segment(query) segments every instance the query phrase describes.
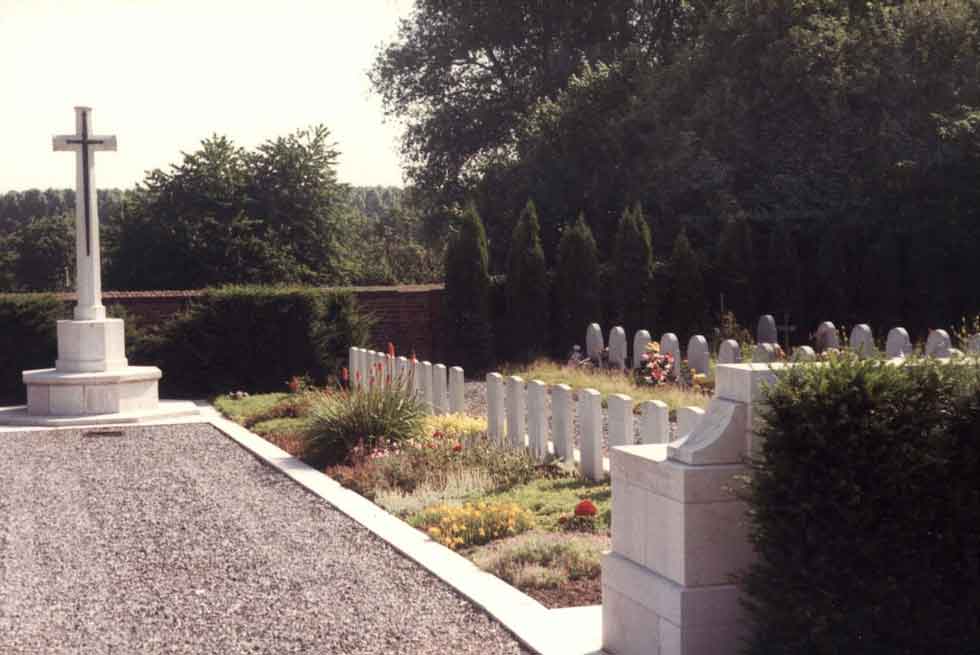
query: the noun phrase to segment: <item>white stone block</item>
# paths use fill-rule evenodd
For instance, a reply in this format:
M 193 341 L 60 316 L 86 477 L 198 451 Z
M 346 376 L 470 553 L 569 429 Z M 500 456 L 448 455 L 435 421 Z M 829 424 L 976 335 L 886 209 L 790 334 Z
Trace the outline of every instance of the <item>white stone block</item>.
M 422 361 L 421 367 L 422 400 L 431 413 L 434 407 L 433 403 L 434 399 L 433 380 L 433 366 L 431 362 L 427 361 Z
M 517 376 L 509 376 L 507 380 L 507 397 L 506 401 L 507 411 L 507 433 L 510 446 L 514 448 L 524 448 L 526 444 L 525 423 L 525 395 L 524 380 Z
M 705 409 L 690 406 L 678 408 L 676 413 L 677 419 L 677 427 L 676 438 L 679 439 L 688 436 L 697 426 L 705 414 Z
M 608 422 L 609 434 L 609 447 L 629 445 L 634 444 L 634 432 L 633 421 L 632 400 L 629 396 L 622 394 L 613 394 L 607 397 Z
M 438 415 L 447 414 L 449 409 L 447 382 L 447 370 L 445 365 L 440 363 L 432 367 L 433 384 L 432 388 L 433 396 L 433 412 Z
M 486 375 L 488 411 L 488 436 L 491 442 L 499 445 L 503 443 L 505 431 L 504 382 L 503 377 L 498 373 L 493 372 Z
M 531 380 L 527 386 L 527 429 L 529 445 L 532 456 L 537 460 L 542 461 L 547 458 L 548 452 L 547 444 L 548 440 L 548 425 L 546 409 L 546 386 L 541 380 Z
M 552 437 L 554 448 L 554 454 L 564 462 L 569 463 L 574 462 L 572 389 L 569 385 L 561 384 L 551 388 L 552 422 Z
M 465 391 L 464 370 L 460 367 L 453 367 L 449 369 L 449 409 L 450 413 L 464 413 L 465 409 Z
M 80 385 L 53 385 L 49 387 L 49 414 L 55 416 L 75 416 L 85 414 L 85 399 L 84 386 Z
M 124 322 L 120 319 L 105 319 L 89 321 L 57 321 L 58 357 L 55 368 L 63 373 L 101 372 L 126 368 L 128 364 L 125 356 L 124 337 Z
M 661 401 L 653 400 L 640 403 L 640 441 L 644 444 L 664 444 L 670 442 L 669 406 Z
M 578 411 L 580 434 L 580 469 L 583 476 L 594 481 L 602 480 L 605 476 L 602 459 L 602 418 L 601 395 L 596 389 L 586 389 L 579 392 Z

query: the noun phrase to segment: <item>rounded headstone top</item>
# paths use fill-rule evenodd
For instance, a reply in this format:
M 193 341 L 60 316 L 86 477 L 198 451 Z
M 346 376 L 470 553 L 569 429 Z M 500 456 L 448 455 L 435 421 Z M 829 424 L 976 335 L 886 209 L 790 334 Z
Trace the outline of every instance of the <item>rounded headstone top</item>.
M 797 362 L 815 361 L 817 357 L 813 348 L 809 346 L 805 345 L 804 346 L 800 346 L 793 350 L 792 361 Z
M 753 363 L 772 363 L 778 359 L 778 351 L 774 344 L 770 343 L 758 343 L 753 352 Z
M 895 327 L 889 331 L 886 342 L 886 356 L 890 358 L 903 357 L 912 353 L 912 344 L 908 333 L 906 329 L 902 327 Z
M 926 344 L 925 351 L 926 356 L 931 357 L 945 358 L 951 356 L 951 341 L 948 334 L 945 330 L 935 329 L 930 331 Z
M 604 347 L 604 342 L 601 327 L 596 323 L 592 323 L 587 327 L 586 336 L 586 353 L 589 358 L 597 361 L 601 358 Z
M 859 324 L 852 329 L 849 342 L 850 348 L 861 357 L 870 357 L 874 355 L 875 349 L 873 333 L 869 325 L 865 324 Z
M 839 336 L 835 325 L 829 321 L 825 321 L 818 326 L 815 336 L 816 346 L 816 350 L 821 352 L 828 349 L 838 349 L 840 346 Z
M 646 330 L 640 330 L 636 332 L 633 341 L 633 359 L 632 363 L 634 369 L 639 368 L 642 362 L 642 357 L 646 354 L 647 348 L 652 339 L 650 333 Z
M 722 342 L 719 347 L 718 360 L 718 364 L 732 364 L 741 362 L 741 349 L 737 341 L 733 339 L 729 339 Z
M 689 340 L 687 352 L 688 365 L 691 370 L 697 373 L 708 374 L 710 367 L 710 347 L 706 338 L 702 335 L 695 335 Z
M 760 317 L 757 327 L 757 335 L 756 339 L 758 343 L 778 343 L 778 334 L 776 326 L 776 321 L 772 315 L 767 314 Z
M 609 340 L 609 363 L 621 368 L 625 366 L 627 354 L 627 346 L 625 330 L 620 326 L 616 326 L 610 331 Z

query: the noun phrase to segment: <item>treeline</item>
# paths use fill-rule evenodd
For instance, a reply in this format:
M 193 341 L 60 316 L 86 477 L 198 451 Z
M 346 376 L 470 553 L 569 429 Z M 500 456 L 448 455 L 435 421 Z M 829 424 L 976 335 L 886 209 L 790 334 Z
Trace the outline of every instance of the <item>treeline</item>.
M 469 200 L 485 222 L 490 272 L 507 271 L 513 231 L 529 198 L 536 203 L 542 249 L 550 271 L 559 269 L 562 238 L 581 214 L 597 242 L 604 323 L 644 321 L 654 332 L 716 325 L 723 306 L 748 325 L 763 311 L 798 325 L 795 340 L 804 340 L 821 319 L 845 325 L 869 321 L 879 332 L 899 323 L 919 334 L 931 327 L 945 327 L 980 309 L 980 196 L 980 5 L 970 0 L 832 2 L 715 0 L 698 4 L 679 0 L 581 2 L 499 3 L 492 9 L 467 3 L 421 0 L 395 41 L 381 50 L 371 76 L 389 111 L 408 122 L 403 148 L 411 177 L 430 214 L 448 216 L 443 228 L 452 231 Z M 651 244 L 652 281 L 643 293 L 621 279 L 620 233 L 624 212 L 638 212 Z
M 424 242 L 423 225 L 407 191 L 389 187 L 351 187 L 336 181 L 336 154 L 326 128 L 318 127 L 270 140 L 251 152 L 220 136 L 211 137 L 167 171 L 153 170 L 135 189 L 98 191 L 104 288 L 117 290 L 201 288 L 227 284 L 301 284 L 327 286 L 431 282 L 442 279 L 442 253 Z M 0 291 L 56 291 L 74 288 L 74 192 L 49 189 L 0 194 Z

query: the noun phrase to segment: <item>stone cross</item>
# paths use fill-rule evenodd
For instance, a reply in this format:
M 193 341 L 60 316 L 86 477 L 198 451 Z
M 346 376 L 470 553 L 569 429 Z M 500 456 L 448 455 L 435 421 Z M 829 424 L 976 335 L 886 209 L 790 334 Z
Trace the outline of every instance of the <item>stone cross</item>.
M 99 229 L 97 197 L 94 175 L 94 151 L 116 151 L 116 136 L 94 136 L 92 126 L 92 109 L 87 107 L 76 107 L 76 134 L 55 136 L 53 140 L 53 150 L 58 151 L 76 151 L 76 260 L 77 266 L 76 283 L 78 299 L 74 312 L 75 320 L 104 320 L 106 315 L 101 296 L 101 271 Z

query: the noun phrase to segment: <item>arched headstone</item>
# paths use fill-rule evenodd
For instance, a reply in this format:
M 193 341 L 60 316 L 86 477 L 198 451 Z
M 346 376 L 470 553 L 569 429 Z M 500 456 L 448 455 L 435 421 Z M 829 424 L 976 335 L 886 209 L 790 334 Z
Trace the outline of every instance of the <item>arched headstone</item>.
M 733 339 L 729 339 L 721 342 L 718 353 L 718 364 L 732 364 L 741 362 L 741 349 L 737 341 Z
M 679 343 L 677 336 L 673 333 L 666 333 L 661 337 L 660 344 L 660 355 L 670 354 L 673 358 L 673 366 L 672 377 L 676 378 L 680 369 L 681 355 Z
M 913 348 L 911 342 L 908 332 L 902 327 L 895 327 L 889 331 L 886 342 L 886 355 L 890 358 L 903 357 L 912 353 Z
M 627 353 L 627 343 L 625 330 L 621 327 L 617 326 L 612 329 L 609 336 L 609 362 L 611 367 L 623 369 L 626 365 Z
M 770 343 L 758 343 L 753 352 L 753 363 L 770 363 L 776 361 L 778 358 L 778 352 L 774 344 Z
M 598 324 L 594 323 L 588 326 L 586 336 L 586 353 L 588 358 L 594 361 L 600 361 L 604 347 L 604 342 L 601 328 Z
M 793 350 L 792 361 L 797 362 L 816 361 L 816 354 L 812 347 L 804 345 L 805 346 L 800 346 Z
M 931 330 L 926 343 L 925 354 L 929 357 L 946 358 L 951 356 L 951 343 L 949 335 L 945 330 L 936 329 Z
M 689 340 L 687 354 L 688 366 L 694 372 L 701 374 L 705 374 L 709 373 L 710 365 L 710 349 L 706 338 L 702 335 L 695 335 Z
M 815 337 L 817 351 L 822 352 L 829 349 L 839 349 L 840 345 L 839 336 L 836 327 L 832 322 L 827 321 L 820 324 L 817 329 Z
M 640 330 L 635 333 L 633 344 L 633 354 L 632 365 L 634 369 L 638 369 L 640 366 L 642 356 L 646 353 L 647 347 L 651 340 L 651 334 L 646 330 Z
M 875 347 L 872 330 L 868 324 L 859 324 L 853 328 L 850 337 L 849 344 L 851 349 L 862 358 L 872 357 L 875 352 Z
M 778 343 L 778 334 L 776 326 L 776 322 L 773 316 L 768 314 L 760 317 L 757 328 L 757 335 L 756 339 L 758 343 Z

